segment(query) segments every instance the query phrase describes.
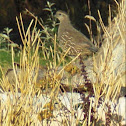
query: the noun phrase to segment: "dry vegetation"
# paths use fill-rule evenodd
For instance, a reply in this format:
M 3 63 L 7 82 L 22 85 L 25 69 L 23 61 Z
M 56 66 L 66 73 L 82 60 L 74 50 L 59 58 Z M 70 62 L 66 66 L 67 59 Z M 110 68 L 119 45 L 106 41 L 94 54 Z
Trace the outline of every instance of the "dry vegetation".
M 46 32 L 50 37 L 54 47 L 47 48 L 40 38 L 40 31 L 35 29 L 38 22 L 40 24 L 35 16 L 35 19 L 31 21 L 27 30 L 25 32 L 21 14 L 20 16 L 20 20 L 16 18 L 21 39 L 23 43 L 23 48 L 21 48 L 20 59 L 20 65 L 14 64 L 14 47 L 11 48 L 12 56 L 12 64 L 13 68 L 8 70 L 7 74 L 2 73 L 2 79 L 0 79 L 1 92 L 0 99 L 0 124 L 3 126 L 9 126 L 13 125 L 20 126 L 30 126 L 34 125 L 37 126 L 41 125 L 46 126 L 46 125 L 57 126 L 86 126 L 107 125 L 112 126 L 116 125 L 118 126 L 122 125 L 122 121 L 118 114 L 118 109 L 117 100 L 120 94 L 120 90 L 122 86 L 125 86 L 125 82 L 124 80 L 126 72 L 125 71 L 125 62 L 126 20 L 126 12 L 125 5 L 124 1 L 118 5 L 118 15 L 111 22 L 111 14 L 109 20 L 109 26 L 105 27 L 103 23 L 99 12 L 100 23 L 103 30 L 104 31 L 102 48 L 100 46 L 98 53 L 92 57 L 76 65 L 75 61 L 79 60 L 79 55 L 73 59 L 68 63 L 65 58 L 69 50 L 65 54 L 58 51 L 58 48 L 56 38 L 56 34 L 54 37 L 50 36 L 48 32 Z M 43 60 L 49 60 L 45 67 L 39 65 L 39 50 L 43 55 Z M 42 28 L 46 31 L 42 24 L 41 23 Z M 30 26 L 34 26 L 32 30 Z M 2 71 L 2 66 L 0 68 Z

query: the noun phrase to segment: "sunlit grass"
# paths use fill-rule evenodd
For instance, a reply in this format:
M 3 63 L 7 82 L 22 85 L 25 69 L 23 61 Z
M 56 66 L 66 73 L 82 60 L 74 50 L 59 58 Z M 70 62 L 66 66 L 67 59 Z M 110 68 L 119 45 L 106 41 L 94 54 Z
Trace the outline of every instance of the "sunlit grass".
M 124 49 L 125 35 L 125 23 L 126 19 L 125 14 L 125 4 L 122 2 L 119 6 L 118 2 L 119 11 L 117 17 L 113 21 L 109 20 L 109 26 L 105 27 L 100 16 L 100 12 L 98 12 L 101 26 L 104 32 L 104 39 L 102 47 L 99 49 L 98 53 L 83 62 L 86 67 L 86 75 L 90 78 L 91 82 L 86 86 L 83 76 L 84 72 L 81 68 L 83 66 L 75 62 L 80 60 L 79 59 L 80 54 L 68 61 L 66 58 L 69 49 L 64 53 L 60 52 L 57 42 L 57 35 L 50 35 L 47 30 L 45 33 L 50 37 L 52 46 L 46 48 L 46 41 L 42 42 L 40 31 L 36 29 L 37 24 L 38 22 L 45 31 L 45 28 L 37 18 L 32 14 L 30 14 L 34 17 L 31 21 L 26 31 L 25 30 L 21 13 L 19 20 L 17 17 L 16 19 L 23 46 L 20 50 L 18 62 L 20 65 L 15 64 L 17 61 L 13 46 L 11 46 L 11 54 L 7 54 L 3 52 L 2 56 L 6 55 L 9 63 L 10 61 L 10 68 L 5 75 L 4 69 L 6 61 L 0 62 L 0 70 L 2 73 L 2 78 L 0 78 L 0 86 L 2 89 L 3 95 L 1 99 L 0 110 L 0 121 L 3 126 L 14 125 L 24 126 L 25 125 L 29 126 L 34 125 L 44 125 L 44 126 L 53 124 L 54 125 L 72 126 L 76 125 L 80 125 L 86 126 L 99 124 L 104 123 L 104 125 L 108 125 L 112 126 L 115 121 L 114 119 L 107 122 L 113 114 L 109 109 L 110 107 L 109 101 L 114 102 L 118 97 L 120 92 L 120 88 L 125 85 L 124 82 L 125 71 L 124 68 L 125 61 L 122 54 L 126 51 L 122 49 Z M 80 103 L 76 103 L 72 102 L 78 97 L 82 98 Z M 97 108 L 102 105 L 100 114 L 97 112 Z M 82 119 L 78 116 L 80 113 L 78 114 L 79 109 L 81 109 Z M 78 96 L 79 93 L 84 94 L 85 98 Z M 88 86 L 93 87 L 93 91 L 89 90 Z M 70 99 L 69 99 L 68 95 L 75 97 Z M 64 105 L 62 100 L 68 101 Z M 79 92 L 74 95 L 75 89 Z M 83 111 L 88 113 L 85 117 Z M 105 118 L 102 116 L 105 111 Z M 120 47 L 122 51 L 118 50 L 118 47 Z M 68 90 L 70 94 L 66 94 Z M 104 110 L 106 106 L 108 110 Z M 115 57 L 120 55 L 120 53 L 121 57 Z M 103 120 L 100 123 L 99 120 Z M 66 97 L 62 96 L 66 95 Z

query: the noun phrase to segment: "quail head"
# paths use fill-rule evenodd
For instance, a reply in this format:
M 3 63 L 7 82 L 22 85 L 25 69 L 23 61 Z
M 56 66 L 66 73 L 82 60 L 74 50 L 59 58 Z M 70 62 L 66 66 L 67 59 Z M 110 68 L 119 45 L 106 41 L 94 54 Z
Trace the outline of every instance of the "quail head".
M 64 52 L 68 50 L 69 47 L 70 49 L 71 50 L 67 53 L 71 56 L 75 56 L 80 53 L 84 57 L 92 54 L 98 51 L 97 50 L 97 49 L 91 41 L 84 35 L 73 27 L 70 21 L 68 14 L 62 11 L 57 11 L 55 16 L 57 17 L 60 22 L 58 30 L 58 36 L 59 44 L 62 49 Z

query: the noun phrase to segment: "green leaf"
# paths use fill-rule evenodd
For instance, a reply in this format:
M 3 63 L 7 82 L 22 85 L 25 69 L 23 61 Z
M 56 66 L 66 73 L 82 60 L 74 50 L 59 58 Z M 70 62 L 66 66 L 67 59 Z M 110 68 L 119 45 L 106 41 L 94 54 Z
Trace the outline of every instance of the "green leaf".
M 8 38 L 10 37 L 5 34 L 1 34 L 0 32 L 0 37 L 2 37 L 6 39 L 10 39 Z
M 51 9 L 47 8 L 45 8 L 42 10 L 51 11 Z

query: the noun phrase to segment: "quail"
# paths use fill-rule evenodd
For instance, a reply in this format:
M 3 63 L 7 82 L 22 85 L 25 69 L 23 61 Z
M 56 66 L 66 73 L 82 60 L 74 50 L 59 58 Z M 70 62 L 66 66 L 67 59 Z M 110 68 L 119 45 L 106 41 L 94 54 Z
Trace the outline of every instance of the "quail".
M 64 52 L 68 50 L 68 48 L 70 48 L 70 52 L 69 50 L 68 55 L 72 56 L 76 56 L 77 54 L 81 53 L 82 56 L 87 56 L 92 54 L 98 51 L 97 50 L 97 49 L 91 41 L 84 35 L 73 27 L 70 21 L 68 14 L 60 10 L 58 12 L 57 10 L 55 17 L 56 15 L 56 17 L 60 22 L 58 30 L 58 36 L 59 44 L 61 48 Z

